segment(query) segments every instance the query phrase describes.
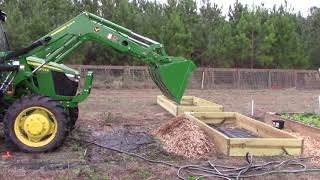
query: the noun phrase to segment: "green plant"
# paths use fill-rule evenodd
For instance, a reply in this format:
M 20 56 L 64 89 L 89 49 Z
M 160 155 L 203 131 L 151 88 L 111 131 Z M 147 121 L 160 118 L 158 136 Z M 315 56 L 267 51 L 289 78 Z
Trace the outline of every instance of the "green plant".
M 153 173 L 152 172 L 147 170 L 142 170 L 144 171 L 139 172 L 139 176 L 143 179 L 147 179 L 152 176 L 153 176 Z
M 205 180 L 203 178 L 199 178 L 195 176 L 189 176 L 188 175 L 187 180 L 194 180 L 198 179 L 201 180 Z
M 320 127 L 320 114 L 314 113 L 310 113 L 292 114 L 285 113 L 280 115 L 280 117 L 284 119 L 287 119 L 300 122 L 306 124 L 310 126 L 316 127 Z

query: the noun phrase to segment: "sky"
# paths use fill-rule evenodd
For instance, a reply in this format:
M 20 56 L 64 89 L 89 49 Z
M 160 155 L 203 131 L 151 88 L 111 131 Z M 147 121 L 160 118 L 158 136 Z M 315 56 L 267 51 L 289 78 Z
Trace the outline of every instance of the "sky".
M 309 9 L 314 6 L 319 7 L 320 7 L 320 0 L 287 0 L 288 4 L 288 6 L 294 9 L 293 12 L 301 12 L 303 16 L 307 16 L 309 13 Z M 243 4 L 248 4 L 249 6 L 256 5 L 260 5 L 262 2 L 267 8 L 271 8 L 275 5 L 279 6 L 282 4 L 284 4 L 284 0 L 238 0 Z M 209 0 L 213 3 L 214 2 L 220 6 L 222 6 L 224 14 L 226 14 L 228 11 L 230 5 L 235 4 L 233 3 L 237 0 Z
M 319 7 L 320 9 L 320 0 L 287 0 L 288 4 L 288 6 L 294 9 L 295 10 L 292 11 L 296 13 L 300 11 L 301 12 L 303 16 L 307 16 L 309 13 L 309 9 L 314 6 Z M 261 3 L 264 3 L 265 7 L 270 8 L 271 8 L 275 5 L 279 6 L 282 4 L 284 4 L 284 0 L 239 0 L 242 4 L 246 4 L 250 6 L 255 5 L 261 5 Z M 214 3 L 218 4 L 219 7 L 222 7 L 224 16 L 225 15 L 227 15 L 229 8 L 230 5 L 234 4 L 236 0 L 211 0 L 209 1 L 213 4 Z M 156 0 L 159 2 L 165 2 L 168 0 Z M 203 0 L 195 0 L 199 3 Z

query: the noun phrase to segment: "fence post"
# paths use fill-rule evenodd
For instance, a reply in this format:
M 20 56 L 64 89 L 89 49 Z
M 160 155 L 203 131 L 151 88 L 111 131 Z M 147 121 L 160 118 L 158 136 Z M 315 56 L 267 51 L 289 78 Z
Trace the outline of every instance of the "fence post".
M 128 66 L 123 66 L 123 87 L 129 87 L 130 75 L 130 67 Z
M 80 76 L 82 75 L 82 65 L 80 65 L 79 64 L 78 69 Z
M 81 78 L 81 80 L 83 76 L 82 71 L 82 65 L 79 65 L 77 68 Z M 84 85 L 82 79 L 80 82 L 80 87 L 84 87 L 82 86 Z
M 215 87 L 215 68 L 213 68 L 212 71 L 212 85 L 214 89 Z M 209 82 L 210 82 L 210 81 L 209 80 Z
M 239 69 L 237 69 L 237 76 L 238 74 L 237 83 L 237 88 L 240 89 L 240 87 L 241 83 L 240 85 L 241 79 L 241 74 Z
M 270 90 L 272 82 L 270 81 L 272 80 L 271 77 L 271 70 L 269 70 L 268 73 L 268 87 Z
M 205 88 L 204 87 L 204 83 L 205 75 L 205 69 L 203 69 L 202 78 L 201 85 L 201 89 Z
M 293 70 L 294 76 L 294 87 L 297 88 L 297 71 L 295 70 Z

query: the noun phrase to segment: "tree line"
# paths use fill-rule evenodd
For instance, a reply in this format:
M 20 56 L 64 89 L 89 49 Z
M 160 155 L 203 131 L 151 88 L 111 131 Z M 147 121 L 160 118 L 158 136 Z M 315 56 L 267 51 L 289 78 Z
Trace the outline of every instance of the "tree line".
M 8 15 L 8 20 L 5 26 L 9 35 L 12 49 L 20 48 L 43 36 L 81 12 L 86 11 L 93 13 L 159 42 L 163 43 L 169 55 L 182 56 L 192 59 L 199 66 L 234 68 L 282 68 L 311 69 L 320 67 L 320 8 L 312 7 L 308 16 L 304 17 L 299 13 L 293 13 L 285 1 L 282 5 L 271 8 L 267 8 L 262 4 L 258 6 L 247 6 L 237 1 L 229 7 L 228 15 L 223 14 L 221 7 L 207 0 L 198 3 L 194 0 L 169 0 L 165 3 L 160 3 L 156 1 L 140 0 L 58 0 L 51 1 L 45 0 L 0 0 L 0 6 Z M 89 42 L 74 53 L 68 59 L 68 63 L 89 64 L 134 65 L 141 65 L 140 61 L 127 55 L 121 55 L 111 49 L 98 44 Z

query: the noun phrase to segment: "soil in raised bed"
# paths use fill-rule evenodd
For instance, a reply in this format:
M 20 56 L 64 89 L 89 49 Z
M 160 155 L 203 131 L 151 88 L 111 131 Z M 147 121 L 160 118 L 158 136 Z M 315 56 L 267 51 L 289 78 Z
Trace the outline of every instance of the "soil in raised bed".
M 221 125 L 207 124 L 211 127 L 222 133 L 231 138 L 259 138 L 259 136 L 252 132 L 246 129 L 240 127 L 234 124 L 223 124 Z

